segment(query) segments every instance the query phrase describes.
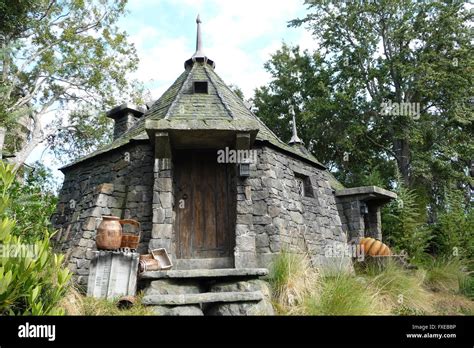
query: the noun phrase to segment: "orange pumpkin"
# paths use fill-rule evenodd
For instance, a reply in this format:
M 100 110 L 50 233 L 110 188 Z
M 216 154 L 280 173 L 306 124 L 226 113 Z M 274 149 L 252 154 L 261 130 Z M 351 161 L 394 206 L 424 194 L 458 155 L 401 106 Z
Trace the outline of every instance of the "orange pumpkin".
M 391 252 L 389 247 L 385 244 L 380 241 L 373 238 L 367 237 L 362 239 L 361 239 L 359 245 L 360 243 L 361 248 L 363 248 L 365 254 L 372 256 L 387 256 L 391 255 Z

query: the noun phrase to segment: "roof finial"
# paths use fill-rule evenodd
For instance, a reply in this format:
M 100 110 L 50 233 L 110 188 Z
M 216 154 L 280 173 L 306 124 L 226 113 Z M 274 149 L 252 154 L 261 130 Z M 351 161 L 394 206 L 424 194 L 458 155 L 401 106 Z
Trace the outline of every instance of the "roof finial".
M 200 24 L 202 23 L 199 13 L 196 19 L 197 28 L 196 45 L 196 51 L 193 56 L 194 57 L 200 57 L 204 56 L 204 55 L 202 51 L 202 45 L 201 28 Z
M 202 49 L 202 45 L 201 24 L 202 23 L 199 13 L 196 19 L 197 28 L 196 41 L 196 50 L 192 57 L 185 62 L 185 68 L 187 69 L 193 66 L 194 62 L 197 61 L 202 61 L 214 68 L 215 66 L 214 62 L 211 59 L 207 58 Z
M 291 105 L 289 109 L 290 113 L 291 115 L 292 113 L 292 123 L 293 133 L 292 137 L 289 142 L 290 145 L 299 144 L 303 145 L 304 144 L 302 140 L 299 138 L 297 134 L 296 121 L 294 109 L 295 108 Z

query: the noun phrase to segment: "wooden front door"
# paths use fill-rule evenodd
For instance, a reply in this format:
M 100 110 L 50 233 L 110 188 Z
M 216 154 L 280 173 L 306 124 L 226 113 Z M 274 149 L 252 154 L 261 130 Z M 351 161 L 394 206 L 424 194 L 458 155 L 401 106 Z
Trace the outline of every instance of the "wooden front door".
M 217 163 L 217 151 L 179 151 L 174 156 L 175 200 L 177 248 L 178 268 L 210 268 L 233 267 L 233 255 L 236 205 L 235 178 L 235 167 L 231 164 L 223 164 Z

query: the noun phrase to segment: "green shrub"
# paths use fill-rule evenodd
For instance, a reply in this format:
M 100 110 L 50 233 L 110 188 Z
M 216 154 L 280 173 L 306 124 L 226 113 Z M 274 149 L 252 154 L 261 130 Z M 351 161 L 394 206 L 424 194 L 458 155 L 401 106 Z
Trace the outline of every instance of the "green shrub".
M 13 235 L 17 222 L 4 214 L 10 206 L 9 190 L 15 181 L 15 174 L 11 167 L 0 161 L 0 217 L 0 244 L 4 253 L 0 259 L 0 315 L 55 315 L 64 313 L 57 305 L 67 290 L 67 284 L 71 276 L 67 269 L 62 268 L 63 256 L 54 254 L 50 245 L 50 234 L 47 227 L 41 227 L 41 233 L 44 237 L 35 241 L 30 241 L 26 244 L 21 236 Z M 5 255 L 7 251 L 14 251 L 18 254 Z M 30 247 L 26 252 L 18 252 L 24 250 L 25 246 Z
M 408 255 L 411 262 L 420 263 L 426 259 L 426 251 L 432 238 L 431 232 L 423 222 L 424 219 L 423 214 L 417 203 L 417 196 L 414 190 L 409 190 L 400 184 L 397 192 L 398 196 L 397 200 L 392 202 L 386 206 L 382 215 L 383 219 L 383 227 L 384 235 L 390 246 L 397 252 L 405 251 Z
M 433 229 L 434 235 L 434 245 L 437 253 L 446 257 L 458 257 L 472 260 L 474 257 L 474 212 L 470 202 L 466 202 L 463 192 L 459 190 L 453 190 L 447 194 L 444 210 L 439 213 L 437 221 Z
M 14 219 L 16 223 L 12 233 L 17 236 L 21 236 L 24 242 L 34 242 L 35 240 L 44 238 L 45 227 L 51 227 L 50 218 L 56 208 L 57 198 L 53 193 L 54 189 L 51 179 L 51 173 L 41 164 L 34 164 L 33 170 L 28 170 L 23 176 L 22 183 L 16 180 L 12 182 L 8 190 L 10 203 L 4 213 L 4 215 Z
M 470 274 L 460 281 L 460 293 L 472 300 L 474 300 L 474 277 Z

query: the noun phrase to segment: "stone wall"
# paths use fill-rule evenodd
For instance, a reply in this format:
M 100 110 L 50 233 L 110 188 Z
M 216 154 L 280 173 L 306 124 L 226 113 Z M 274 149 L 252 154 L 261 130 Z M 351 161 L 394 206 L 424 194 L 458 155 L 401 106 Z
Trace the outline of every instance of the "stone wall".
M 329 183 L 330 179 L 325 171 L 268 147 L 256 148 L 258 152 L 258 162 L 251 165 L 251 176 L 244 180 L 240 179 L 238 186 L 235 261 L 237 267 L 251 267 L 256 266 L 267 267 L 272 258 L 283 249 L 295 252 L 310 254 L 313 265 L 321 265 L 335 261 L 340 262 L 341 258 L 326 257 L 328 249 L 345 248 L 347 241 L 347 237 L 343 230 L 336 204 L 334 192 Z M 311 186 L 313 197 L 305 197 L 300 194 L 296 177 L 302 178 L 306 177 Z M 344 257 L 344 264 L 348 263 L 349 259 Z
M 66 252 L 69 262 L 69 266 L 78 276 L 78 282 L 82 285 L 86 285 L 92 251 L 96 250 L 95 241 L 95 234 L 102 215 L 111 215 L 138 220 L 141 224 L 141 240 L 139 251 L 143 253 L 147 250 L 152 228 L 153 148 L 146 142 L 132 144 L 96 157 L 64 170 L 65 178 L 60 194 L 57 210 L 53 217 L 53 225 L 59 231 L 55 237 L 55 244 L 58 251 Z
M 340 215 L 343 229 L 347 234 L 349 240 L 353 240 L 365 237 L 371 237 L 382 240 L 381 221 L 381 209 L 382 203 L 378 203 L 375 201 L 367 201 L 359 199 L 357 196 L 336 197 L 338 210 Z M 367 213 L 361 213 L 363 205 L 367 206 Z
M 170 158 L 156 158 L 153 149 L 148 142 L 136 142 L 103 155 L 95 157 L 65 170 L 65 178 L 57 211 L 53 219 L 55 227 L 59 229 L 56 239 L 57 249 L 67 252 L 70 267 L 79 277 L 79 284 L 86 284 L 92 252 L 95 248 L 95 232 L 102 215 L 114 215 L 138 220 L 141 224 L 142 235 L 139 252 L 145 254 L 148 248 L 164 247 L 175 258 L 175 237 L 173 231 L 174 216 L 173 209 L 174 199 L 173 195 L 172 162 Z M 268 267 L 272 258 L 282 250 L 310 254 L 313 266 L 340 260 L 328 256 L 327 252 L 347 244 L 347 235 L 343 230 L 333 190 L 329 184 L 330 178 L 326 171 L 269 147 L 255 147 L 258 154 L 258 162 L 251 164 L 251 177 L 237 179 L 237 208 L 235 232 L 236 244 L 234 252 L 236 268 L 257 267 Z M 305 197 L 300 193 L 297 178 L 307 178 L 313 197 Z

